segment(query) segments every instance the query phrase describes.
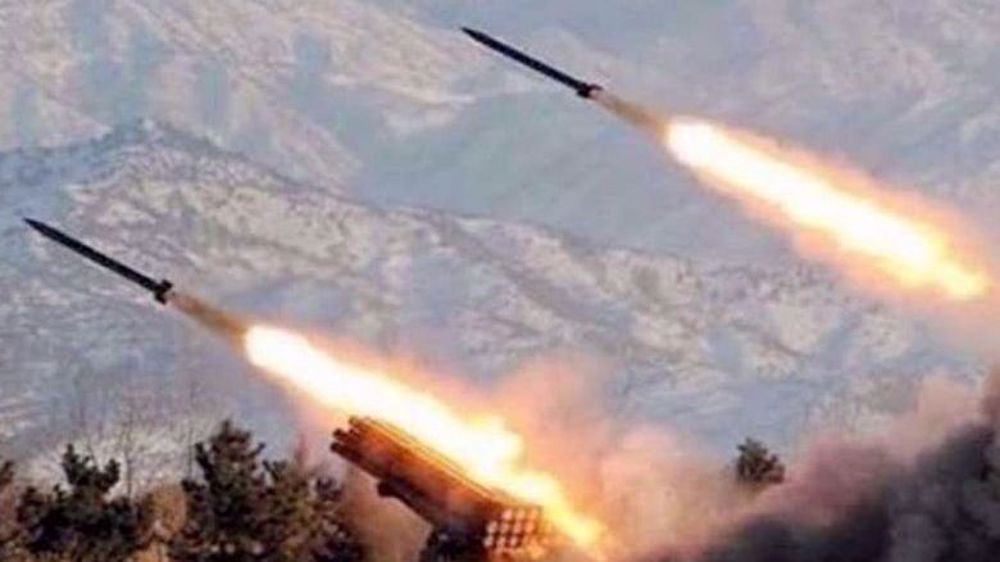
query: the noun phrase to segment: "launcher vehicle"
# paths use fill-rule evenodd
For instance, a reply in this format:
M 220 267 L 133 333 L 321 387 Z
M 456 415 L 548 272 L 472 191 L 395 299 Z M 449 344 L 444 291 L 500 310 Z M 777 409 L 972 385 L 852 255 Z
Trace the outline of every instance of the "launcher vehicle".
M 483 558 L 510 557 L 525 554 L 535 556 L 551 545 L 553 533 L 540 507 L 520 501 L 496 490 L 490 489 L 471 479 L 456 465 L 400 429 L 382 421 L 364 417 L 350 418 L 348 428 L 334 431 L 333 451 L 377 480 L 377 489 L 380 495 L 398 499 L 431 525 L 433 529 L 427 549 L 458 551 L 464 554 L 480 554 Z

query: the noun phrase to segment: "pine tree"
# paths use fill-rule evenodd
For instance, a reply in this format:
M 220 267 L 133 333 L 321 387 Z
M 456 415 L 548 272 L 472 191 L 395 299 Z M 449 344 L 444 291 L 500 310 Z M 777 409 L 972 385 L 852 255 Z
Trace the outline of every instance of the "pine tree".
M 0 460 L 0 560 L 5 561 L 22 560 L 24 555 L 22 536 L 16 523 L 14 515 L 16 508 L 14 498 L 13 484 L 15 477 L 15 467 L 12 462 Z
M 314 481 L 313 486 L 317 506 L 318 518 L 317 537 L 312 547 L 313 559 L 317 562 L 361 562 L 366 559 L 367 553 L 342 515 L 343 495 L 342 490 L 332 479 L 320 478 Z
M 314 477 L 301 463 L 261 461 L 263 445 L 254 443 L 251 434 L 226 421 L 207 443 L 196 444 L 195 459 L 202 476 L 200 480 L 188 480 L 183 483 L 188 505 L 188 521 L 171 546 L 171 557 L 178 562 L 230 562 L 254 560 L 273 562 L 353 562 L 362 559 L 363 553 L 339 516 L 340 502 L 339 492 L 331 482 Z
M 14 480 L 15 471 L 13 462 L 0 460 L 0 495 L 4 494 L 10 487 Z
M 259 458 L 263 445 L 253 446 L 249 432 L 238 430 L 227 420 L 207 444 L 199 442 L 195 447 L 195 462 L 202 474 L 203 481 L 186 480 L 182 483 L 188 506 L 188 519 L 180 534 L 171 546 L 172 557 L 179 561 L 199 562 L 254 559 L 259 553 L 258 536 L 259 522 L 254 519 L 262 500 L 261 494 L 264 483 L 259 467 Z
M 772 453 L 759 441 L 747 437 L 744 443 L 738 446 L 739 455 L 735 466 L 737 481 L 757 487 L 780 483 L 784 481 L 785 473 L 785 468 L 778 456 Z
M 66 559 L 81 562 L 124 562 L 147 545 L 152 521 L 147 507 L 123 497 L 109 498 L 111 491 L 119 481 L 119 466 L 113 459 L 101 468 L 92 457 L 79 455 L 72 446 L 68 446 L 63 456 L 62 467 L 67 486 L 57 485 L 48 494 L 29 486 L 22 495 L 17 510 L 17 520 L 26 550 L 37 557 L 43 558 Z

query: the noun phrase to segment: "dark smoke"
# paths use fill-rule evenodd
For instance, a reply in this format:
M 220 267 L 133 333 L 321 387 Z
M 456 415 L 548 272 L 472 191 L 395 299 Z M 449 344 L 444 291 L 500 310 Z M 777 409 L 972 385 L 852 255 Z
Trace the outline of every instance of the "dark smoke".
M 1000 560 L 1000 377 L 996 372 L 986 384 L 979 417 L 955 429 L 941 442 L 910 460 L 901 461 L 884 446 L 840 446 L 812 456 L 795 480 L 761 497 L 757 509 L 692 558 L 699 562 L 991 562 Z M 682 558 L 668 554 L 660 558 L 671 562 Z

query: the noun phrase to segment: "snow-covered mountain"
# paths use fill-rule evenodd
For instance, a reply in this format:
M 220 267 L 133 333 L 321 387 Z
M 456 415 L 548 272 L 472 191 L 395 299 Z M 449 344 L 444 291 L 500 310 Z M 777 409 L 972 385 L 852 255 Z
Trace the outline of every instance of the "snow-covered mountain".
M 4 346 L 0 347 L 0 424 L 4 436 L 36 447 L 42 437 L 62 439 L 84 421 L 92 425 L 121 414 L 121 392 L 135 390 L 145 403 L 171 415 L 210 404 L 213 413 L 238 413 L 280 439 L 293 425 L 276 392 L 265 392 L 236 355 L 192 325 L 163 312 L 143 294 L 32 233 L 18 216 L 35 216 L 58 225 L 118 257 L 232 308 L 417 357 L 427 368 L 484 385 L 534 360 L 571 353 L 599 359 L 608 375 L 609 407 L 620 416 L 660 421 L 726 447 L 749 432 L 785 444 L 809 427 L 832 421 L 863 425 L 905 404 L 916 379 L 938 371 L 972 378 L 980 366 L 947 349 L 906 319 L 841 290 L 832 278 L 815 269 L 737 266 L 602 247 L 536 227 L 417 209 L 383 210 L 359 203 L 330 190 L 287 179 L 199 138 L 151 121 L 142 121 L 95 140 L 60 148 L 21 150 L 0 154 L 0 191 L 7 214 L 0 218 L 0 314 Z M 200 406 L 188 395 L 196 385 Z
M 438 371 L 485 381 L 549 353 L 581 353 L 608 362 L 619 414 L 661 419 L 727 447 L 747 432 L 784 444 L 808 426 L 833 420 L 863 425 L 904 404 L 914 383 L 932 372 L 975 378 L 981 366 L 940 342 L 922 325 L 842 288 L 832 274 L 799 261 L 785 240 L 745 217 L 736 206 L 700 189 L 652 144 L 594 107 L 486 52 L 458 32 L 459 25 L 481 26 L 564 68 L 655 108 L 712 116 L 827 152 L 955 206 L 995 238 L 1000 204 L 1000 57 L 1000 5 L 991 0 L 959 0 L 811 3 L 781 0 L 676 2 L 361 0 L 9 0 L 0 5 L 0 295 L 0 434 L 35 448 L 43 435 L 56 443 L 77 428 L 107 425 L 104 414 L 132 398 L 127 411 L 243 412 L 265 431 L 285 425 L 287 410 L 241 371 L 243 363 L 187 324 L 161 314 L 146 299 L 28 234 L 19 215 L 53 221 L 127 259 L 231 307 L 301 323 L 385 349 L 410 352 Z
M 579 75 L 603 82 L 620 93 L 664 110 L 705 114 L 794 141 L 858 164 L 886 179 L 944 198 L 987 223 L 1000 211 L 1000 167 L 995 158 L 1000 137 L 1000 36 L 1000 6 L 992 0 L 957 0 L 813 3 L 778 0 L 613 3 L 590 0 L 475 2 L 388 0 L 13 0 L 0 5 L 0 105 L 3 147 L 58 143 L 92 137 L 141 116 L 176 124 L 314 185 L 342 185 L 357 197 L 385 204 L 406 204 L 543 224 L 608 244 L 750 263 L 788 259 L 785 242 L 742 216 L 736 207 L 705 193 L 666 161 L 659 149 L 593 108 L 471 43 L 457 30 L 460 25 L 483 27 Z

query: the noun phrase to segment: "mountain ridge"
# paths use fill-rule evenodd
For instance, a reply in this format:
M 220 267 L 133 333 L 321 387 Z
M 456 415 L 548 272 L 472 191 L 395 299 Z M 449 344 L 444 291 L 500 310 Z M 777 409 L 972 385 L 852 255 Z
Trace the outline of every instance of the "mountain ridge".
M 229 308 L 309 327 L 391 354 L 403 352 L 431 370 L 487 387 L 540 359 L 569 353 L 597 359 L 604 367 L 611 406 L 624 419 L 663 424 L 727 447 L 751 430 L 787 447 L 809 427 L 833 423 L 863 427 L 903 402 L 922 376 L 942 372 L 972 380 L 983 366 L 957 354 L 909 319 L 842 289 L 835 278 L 815 267 L 750 267 L 606 247 L 535 226 L 420 209 L 377 208 L 330 190 L 293 182 L 246 159 L 230 155 L 169 126 L 142 121 L 97 141 L 0 155 L 0 170 L 41 169 L 46 173 L 24 175 L 19 210 L 55 224 L 143 270 L 162 275 Z M 52 443 L 75 433 L 68 424 L 76 402 L 115 404 L 105 388 L 137 388 L 180 410 L 191 378 L 208 376 L 201 384 L 211 411 L 242 413 L 282 442 L 294 423 L 290 409 L 263 382 L 254 382 L 243 362 L 189 325 L 163 319 L 142 294 L 29 233 L 12 214 L 1 231 L 0 288 L 11 298 L 0 304 L 5 348 L 0 353 L 0 410 L 7 439 L 30 443 L 46 431 Z M 870 400 L 876 390 L 897 397 L 886 404 Z

